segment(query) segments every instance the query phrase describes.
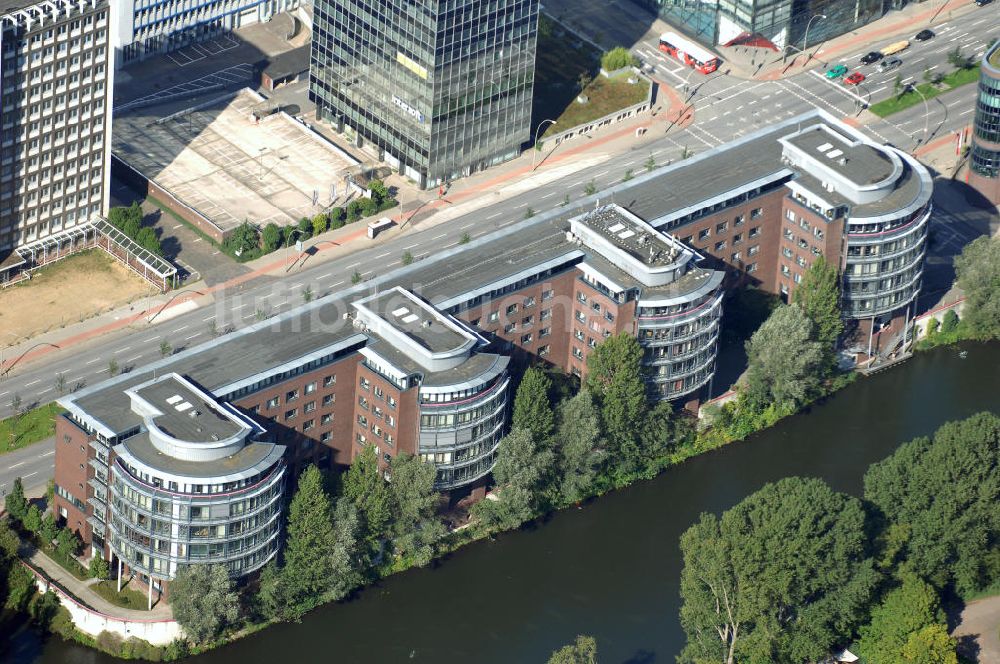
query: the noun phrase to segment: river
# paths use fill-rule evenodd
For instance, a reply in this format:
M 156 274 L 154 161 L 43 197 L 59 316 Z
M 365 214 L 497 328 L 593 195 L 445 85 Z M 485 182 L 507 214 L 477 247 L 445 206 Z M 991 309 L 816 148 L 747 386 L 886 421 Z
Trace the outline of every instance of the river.
M 857 382 L 827 401 L 748 440 L 686 462 L 655 479 L 555 515 L 537 526 L 466 547 L 435 567 L 400 574 L 360 593 L 353 601 L 319 608 L 297 624 L 280 625 L 189 661 L 193 664 L 273 664 L 281 661 L 487 663 L 545 662 L 551 651 L 582 633 L 597 636 L 601 663 L 672 664 L 684 640 L 678 621 L 680 560 L 678 537 L 703 511 L 722 512 L 766 483 L 791 475 L 823 477 L 834 489 L 859 495 L 866 466 L 889 455 L 901 442 L 933 432 L 940 424 L 984 410 L 1000 411 L 1000 344 L 965 344 L 966 359 L 953 347 L 920 354 L 896 368 Z M 33 664 L 107 664 L 118 660 L 54 637 L 21 651 L 21 660 Z

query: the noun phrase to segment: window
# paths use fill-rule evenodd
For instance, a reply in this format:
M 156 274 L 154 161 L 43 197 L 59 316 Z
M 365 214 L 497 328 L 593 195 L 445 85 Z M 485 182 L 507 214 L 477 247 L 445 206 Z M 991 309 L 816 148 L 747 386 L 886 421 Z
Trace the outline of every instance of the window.
M 717 224 L 714 231 L 718 234 L 724 233 L 728 228 L 728 222 L 722 222 Z
M 796 263 L 801 267 L 805 267 L 806 263 L 805 259 L 800 256 L 796 256 Z
M 322 415 L 321 419 L 321 423 L 322 425 L 326 425 L 332 423 L 333 417 L 333 415 L 329 413 Z
M 366 416 L 358 414 L 357 421 L 358 425 L 364 428 L 368 428 L 368 420 Z
M 316 402 L 312 401 L 307 403 L 303 407 L 303 413 L 309 413 L 315 411 L 316 407 Z
M 761 228 L 758 226 L 759 227 L 754 227 L 750 228 L 748 235 L 749 238 L 754 238 L 759 236 L 761 232 Z
M 394 427 L 395 425 L 395 420 L 394 416 L 388 415 L 385 419 L 388 426 Z
M 325 443 L 329 442 L 332 438 L 332 433 L 330 432 L 325 432 L 321 434 L 320 439 L 321 442 Z
M 494 312 L 490 312 L 488 316 L 488 322 L 490 323 L 494 323 L 498 321 L 499 317 L 499 312 L 495 311 Z
M 746 265 L 746 272 L 749 273 L 756 272 L 758 268 L 758 264 L 755 262 Z
M 524 326 L 528 326 L 534 323 L 534 316 L 532 315 L 528 315 L 530 316 L 525 316 L 522 320 L 522 325 Z
M 577 321 L 582 322 L 586 322 L 586 316 L 582 311 L 576 310 L 575 313 L 575 317 Z
M 751 256 L 755 255 L 760 252 L 759 251 L 759 245 L 754 245 L 749 247 L 747 253 Z
M 367 439 L 365 435 L 360 432 L 356 434 L 356 442 L 360 445 L 365 445 L 367 441 Z
M 550 354 L 550 345 L 543 345 L 538 348 L 538 355 L 543 357 Z
M 810 224 L 805 220 L 805 219 L 801 218 L 799 220 L 799 224 L 802 229 L 806 230 L 810 230 L 811 228 Z
M 273 397 L 267 401 L 266 406 L 267 409 L 274 409 L 280 405 L 280 397 Z
M 370 409 L 369 408 L 369 403 L 367 399 L 363 396 L 359 396 L 358 401 L 358 405 L 362 408 L 366 410 Z
M 573 332 L 575 338 L 580 341 L 583 341 L 585 337 L 582 331 L 578 329 L 574 329 Z
M 552 311 L 550 307 L 549 309 L 542 309 L 539 314 L 539 320 L 545 320 L 551 318 L 551 313 Z
M 741 256 L 740 252 L 735 252 L 731 254 L 731 261 L 735 263 L 735 262 L 739 262 L 741 260 Z
M 790 209 L 789 209 L 787 210 L 786 211 L 786 218 L 790 221 L 795 221 L 795 216 L 796 216 L 794 211 Z
M 297 409 L 290 409 L 284 413 L 284 420 L 289 421 L 297 416 Z
M 285 398 L 286 403 L 294 400 L 299 397 L 299 392 L 296 388 L 296 390 L 291 390 L 286 393 Z
M 595 301 L 591 305 L 592 310 L 596 312 L 601 312 L 601 307 L 600 303 Z
M 365 377 L 361 377 L 359 380 L 359 386 L 366 391 L 370 389 L 371 382 Z
M 375 386 L 373 392 L 375 397 L 381 400 L 384 400 L 384 391 L 379 386 Z
M 685 244 L 689 244 L 693 241 L 693 236 L 687 236 L 683 238 L 681 238 L 681 242 Z
M 585 294 L 581 292 L 577 292 L 577 300 L 581 303 L 585 303 L 587 302 L 587 298 Z
M 523 302 L 523 306 L 524 308 L 528 308 L 534 306 L 536 302 L 534 297 L 530 296 L 525 298 Z
M 582 359 L 583 357 L 583 353 L 580 348 L 576 347 L 573 347 L 572 352 L 573 357 L 577 359 Z
M 304 389 L 304 393 L 306 394 L 310 394 L 316 391 L 317 385 L 315 382 L 311 382 L 306 385 Z
M 795 274 L 793 277 L 793 281 L 797 284 L 801 283 L 802 278 L 801 274 Z
M 741 244 L 743 241 L 743 235 L 742 233 L 738 233 L 733 236 L 733 244 L 736 245 Z
M 528 333 L 521 336 L 521 344 L 524 345 L 530 344 L 533 340 L 533 337 L 531 333 Z
M 394 397 L 390 396 L 389 396 L 387 401 L 389 406 L 389 407 L 394 409 L 396 406 L 396 401 Z
M 720 251 L 725 249 L 726 247 L 726 241 L 720 241 L 715 243 L 715 251 Z
M 539 337 L 541 338 L 549 336 L 551 333 L 551 328 L 548 327 L 544 327 L 539 330 Z
M 818 227 L 817 227 L 812 230 L 814 231 L 813 232 L 815 237 L 821 240 L 824 238 L 824 234 L 823 230 Z
M 790 270 L 788 266 L 783 264 L 781 266 L 781 274 L 784 276 L 789 276 L 790 272 Z
M 329 405 L 335 402 L 336 396 L 335 394 L 332 394 L 323 396 L 322 405 L 325 406 Z
M 554 295 L 554 291 L 551 289 L 546 289 L 548 290 L 543 290 L 542 295 L 542 301 L 551 299 Z
M 390 446 L 390 447 L 394 445 L 394 439 L 392 435 L 386 432 L 385 437 L 385 441 L 386 445 Z
M 753 219 L 759 218 L 762 214 L 763 211 L 762 208 L 755 208 L 751 210 L 750 218 Z
M 698 234 L 698 238 L 699 240 L 703 240 L 709 237 L 711 232 L 710 229 L 705 228 L 707 229 L 700 230 Z
M 605 310 L 604 317 L 606 321 L 610 322 L 614 322 L 615 318 L 615 315 L 610 311 Z
M 781 251 L 783 256 L 787 258 L 792 258 L 793 254 L 791 250 L 790 249 L 786 247 L 782 247 Z
M 738 227 L 742 226 L 745 222 L 745 216 L 743 215 L 739 215 L 735 217 L 734 222 L 734 227 Z
M 372 433 L 377 436 L 382 438 L 383 432 L 383 431 L 379 425 L 373 423 L 371 429 Z
M 507 334 L 513 333 L 517 328 L 517 324 L 515 323 L 508 323 L 508 324 L 504 326 L 504 333 Z
M 315 420 L 311 419 L 304 422 L 302 428 L 303 431 L 307 431 L 314 428 L 315 424 Z

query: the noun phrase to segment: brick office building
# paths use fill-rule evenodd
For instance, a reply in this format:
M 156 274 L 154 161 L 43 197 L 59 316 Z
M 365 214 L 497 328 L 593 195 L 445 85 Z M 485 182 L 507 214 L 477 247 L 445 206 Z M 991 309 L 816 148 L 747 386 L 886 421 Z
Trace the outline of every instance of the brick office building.
M 816 256 L 825 255 L 843 274 L 845 316 L 860 325 L 899 320 L 917 294 L 929 213 L 930 179 L 925 169 L 905 154 L 869 143 L 860 134 L 817 111 L 762 130 L 733 143 L 621 183 L 574 208 L 558 208 L 288 312 L 60 399 L 68 413 L 57 418 L 56 505 L 60 515 L 88 542 L 123 560 L 124 568 L 144 573 L 143 558 L 172 545 L 147 527 L 140 539 L 147 552 L 116 546 L 115 504 L 94 504 L 118 474 L 132 486 L 144 485 L 149 497 L 162 488 L 136 474 L 115 451 L 148 434 L 149 425 L 130 404 L 129 392 L 168 372 L 189 383 L 220 407 L 240 413 L 260 428 L 253 440 L 283 447 L 283 472 L 293 478 L 306 463 L 346 467 L 365 445 L 376 445 L 381 463 L 404 451 L 436 464 L 440 490 L 467 490 L 483 485 L 504 428 L 517 366 L 534 357 L 575 375 L 585 374 L 587 354 L 609 335 L 625 332 L 640 339 L 650 397 L 684 403 L 697 399 L 713 377 L 725 284 L 750 283 L 775 293 L 790 294 Z M 196 559 L 171 554 L 166 572 L 152 575 L 156 584 L 169 580 L 170 565 Z M 207 482 L 188 500 L 204 500 L 216 493 Z M 171 524 L 192 527 L 178 515 Z

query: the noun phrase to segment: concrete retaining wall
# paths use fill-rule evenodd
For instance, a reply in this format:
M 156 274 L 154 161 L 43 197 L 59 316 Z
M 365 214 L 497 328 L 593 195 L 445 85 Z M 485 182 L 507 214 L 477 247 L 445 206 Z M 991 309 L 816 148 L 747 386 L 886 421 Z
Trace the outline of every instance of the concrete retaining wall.
M 105 614 L 86 606 L 80 602 L 67 591 L 30 565 L 21 561 L 33 576 L 40 593 L 51 591 L 57 596 L 60 602 L 69 612 L 75 627 L 84 633 L 94 637 L 105 631 L 117 634 L 124 639 L 135 637 L 157 646 L 164 646 L 184 637 L 183 630 L 176 621 L 123 619 Z
M 932 318 L 938 320 L 939 324 L 943 322 L 944 315 L 950 310 L 954 310 L 960 317 L 964 308 L 965 302 L 964 297 L 951 303 L 940 306 L 922 315 L 914 320 L 915 332 L 915 338 L 919 339 L 926 336 L 927 325 Z

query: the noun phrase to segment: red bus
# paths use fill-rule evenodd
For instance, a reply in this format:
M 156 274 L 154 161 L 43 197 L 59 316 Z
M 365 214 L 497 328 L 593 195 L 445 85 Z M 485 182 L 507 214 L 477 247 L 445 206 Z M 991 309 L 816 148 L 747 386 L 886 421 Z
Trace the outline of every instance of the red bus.
M 659 43 L 659 49 L 703 74 L 708 74 L 716 71 L 721 64 L 721 60 L 714 54 L 696 43 L 673 32 L 666 32 L 661 35 Z

